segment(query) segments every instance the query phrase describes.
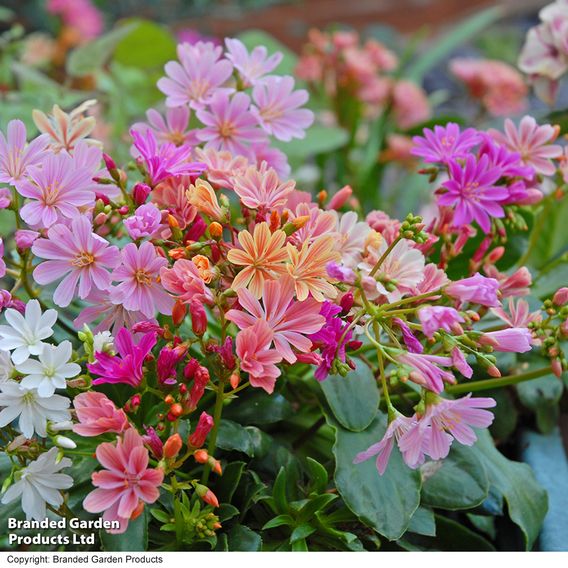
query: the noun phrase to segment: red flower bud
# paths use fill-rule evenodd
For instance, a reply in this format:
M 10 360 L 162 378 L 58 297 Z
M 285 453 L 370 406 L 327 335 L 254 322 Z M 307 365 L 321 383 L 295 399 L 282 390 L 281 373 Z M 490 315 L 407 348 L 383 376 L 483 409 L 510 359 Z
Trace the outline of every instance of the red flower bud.
M 164 445 L 163 452 L 164 457 L 169 458 L 173 458 L 177 456 L 183 444 L 182 439 L 179 433 L 175 433 L 167 439 Z
M 152 189 L 147 185 L 143 183 L 136 183 L 132 191 L 132 196 L 136 205 L 139 206 L 145 203 Z
M 195 462 L 203 464 L 208 463 L 209 457 L 207 450 L 201 449 L 195 451 L 194 456 Z
M 200 417 L 198 423 L 194 432 L 190 435 L 189 440 L 189 445 L 195 448 L 201 448 L 204 444 L 207 436 L 214 424 L 213 418 L 205 412 L 203 412 Z
M 207 316 L 204 308 L 202 304 L 196 301 L 197 302 L 191 302 L 189 306 L 189 310 L 191 315 L 192 323 L 192 329 L 195 334 L 200 336 L 204 334 L 207 328 Z

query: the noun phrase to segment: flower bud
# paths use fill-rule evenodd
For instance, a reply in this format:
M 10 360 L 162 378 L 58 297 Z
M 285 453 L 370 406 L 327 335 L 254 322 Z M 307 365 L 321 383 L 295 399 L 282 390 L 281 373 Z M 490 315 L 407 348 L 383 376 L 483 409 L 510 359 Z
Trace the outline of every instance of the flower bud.
M 201 449 L 199 449 L 194 452 L 194 458 L 197 463 L 199 463 L 203 464 L 208 463 L 209 457 L 207 450 Z
M 178 403 L 174 403 L 170 408 L 168 415 L 175 416 L 173 417 L 177 418 L 183 414 L 183 407 Z
M 16 243 L 17 248 L 20 250 L 26 250 L 30 248 L 38 237 L 40 236 L 39 232 L 28 230 L 21 229 L 16 231 L 14 236 Z
M 554 295 L 552 301 L 553 299 L 554 304 L 561 306 L 567 303 L 568 303 L 568 287 L 563 287 L 559 289 L 558 289 Z
M 132 196 L 134 201 L 137 206 L 143 205 L 146 201 L 152 189 L 147 184 L 141 183 L 137 183 L 133 188 L 132 192 Z
M 205 412 L 202 412 L 195 430 L 189 437 L 189 445 L 195 448 L 201 448 L 204 444 L 207 436 L 214 424 L 213 418 Z
M 230 384 L 233 390 L 237 388 L 239 384 L 240 380 L 240 374 L 237 372 L 233 372 L 235 373 L 232 373 L 229 379 Z
M 353 192 L 352 188 L 348 184 L 335 193 L 331 199 L 325 209 L 332 210 L 338 210 L 345 205 L 347 201 L 351 196 Z
M 182 439 L 179 433 L 175 433 L 167 439 L 164 445 L 163 450 L 163 454 L 165 458 L 172 458 L 176 457 L 181 449 L 183 444 Z
M 194 487 L 197 494 L 204 502 L 214 507 L 218 507 L 219 503 L 217 498 L 213 492 L 210 489 L 203 485 L 196 483 Z
M 77 446 L 75 442 L 69 438 L 65 436 L 64 436 L 59 435 L 54 438 L 54 443 L 58 446 L 62 448 L 69 449 L 75 449 Z
M 209 234 L 212 238 L 217 240 L 221 238 L 223 234 L 223 228 L 221 224 L 217 222 L 212 222 L 209 226 Z
M 563 370 L 562 365 L 560 359 L 556 358 L 552 360 L 551 365 L 553 374 L 558 378 L 561 378 Z
M 494 365 L 490 365 L 487 369 L 487 373 L 492 377 L 497 378 L 501 377 L 501 373 L 499 369 Z
M 184 320 L 186 316 L 187 312 L 187 306 L 181 300 L 177 300 L 172 310 L 172 319 L 175 326 L 178 327 Z
M 203 335 L 207 329 L 207 316 L 204 308 L 202 304 L 196 301 L 190 303 L 189 310 L 191 315 L 192 325 L 192 329 L 195 334 L 199 336 Z
M 63 421 L 55 423 L 50 424 L 50 430 L 53 432 L 57 432 L 61 431 L 70 430 L 73 428 L 73 422 L 69 420 L 65 421 Z
M 117 170 L 117 166 L 113 159 L 107 154 L 103 152 L 102 156 L 105 163 L 105 165 L 107 169 L 111 174 L 112 176 L 112 170 Z

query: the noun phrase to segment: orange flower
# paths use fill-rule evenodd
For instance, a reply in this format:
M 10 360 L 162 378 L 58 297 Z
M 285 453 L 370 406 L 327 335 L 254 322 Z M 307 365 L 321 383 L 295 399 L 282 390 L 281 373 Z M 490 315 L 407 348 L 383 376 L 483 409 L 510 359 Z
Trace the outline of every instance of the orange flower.
M 336 297 L 337 291 L 335 287 L 327 281 L 328 277 L 326 270 L 327 263 L 333 261 L 339 261 L 341 257 L 340 253 L 335 250 L 336 240 L 331 236 L 320 236 L 310 244 L 306 239 L 299 251 L 294 245 L 288 243 L 287 247 L 290 263 L 287 268 L 295 283 L 296 294 L 299 301 L 305 300 L 310 292 L 317 301 L 323 302 L 325 297 L 332 298 Z
M 196 266 L 201 277 L 205 283 L 209 284 L 214 278 L 217 274 L 215 267 L 212 267 L 209 260 L 206 256 L 202 255 L 195 255 L 191 260 Z
M 273 280 L 279 275 L 285 274 L 286 270 L 284 264 L 288 255 L 284 246 L 286 235 L 284 231 L 278 230 L 271 234 L 268 223 L 264 222 L 255 226 L 253 236 L 246 229 L 239 233 L 238 238 L 243 250 L 237 249 L 229 250 L 228 259 L 231 263 L 245 267 L 235 278 L 231 286 L 234 291 L 247 286 L 256 299 L 261 297 L 265 280 Z
M 218 221 L 220 220 L 225 216 L 218 202 L 217 197 L 213 188 L 208 182 L 202 179 L 198 179 L 195 185 L 190 185 L 187 194 L 188 201 L 193 205 L 201 212 L 208 216 L 211 220 Z

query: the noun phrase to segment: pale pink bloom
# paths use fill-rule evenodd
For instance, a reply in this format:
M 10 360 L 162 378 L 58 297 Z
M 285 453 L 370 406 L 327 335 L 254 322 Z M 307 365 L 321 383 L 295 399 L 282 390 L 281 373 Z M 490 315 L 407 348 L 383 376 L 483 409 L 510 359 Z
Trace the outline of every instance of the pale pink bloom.
M 449 282 L 449 280 L 445 272 L 433 263 L 428 263 L 424 269 L 424 278 L 413 290 L 413 294 L 418 295 L 438 291 Z M 440 296 L 433 296 L 425 301 L 434 300 Z
M 396 122 L 401 129 L 405 130 L 428 120 L 431 116 L 431 110 L 426 93 L 421 87 L 410 81 L 404 80 L 400 80 L 395 83 L 392 94 L 393 102 L 393 110 Z
M 158 184 L 151 192 L 151 201 L 161 207 L 168 210 L 178 223 L 180 228 L 184 229 L 194 222 L 198 213 L 197 208 L 190 203 L 187 198 L 187 189 L 191 184 L 189 176 L 181 175 L 183 176 L 170 177 Z
M 449 333 L 455 331 L 455 326 L 465 321 L 456 309 L 450 307 L 438 306 L 426 306 L 419 309 L 417 313 L 419 319 L 424 333 L 428 338 L 432 338 L 435 332 L 442 329 Z
M 304 138 L 306 129 L 313 123 L 314 115 L 311 110 L 299 108 L 308 101 L 309 96 L 306 90 L 302 89 L 294 91 L 294 79 L 289 76 L 269 76 L 253 88 L 253 97 L 255 104 L 251 109 L 264 130 L 278 139 L 284 141 L 289 141 L 293 138 Z
M 343 265 L 350 268 L 354 268 L 361 259 L 366 240 L 371 230 L 368 224 L 364 221 L 358 222 L 358 217 L 355 212 L 350 211 L 341 215 L 337 229 L 337 249 L 341 255 Z
M 156 109 L 150 109 L 146 111 L 147 123 L 136 123 L 131 127 L 136 130 L 141 131 L 148 129 L 152 130 L 159 143 L 172 143 L 176 146 L 181 146 L 185 144 L 192 146 L 197 144 L 196 131 L 189 128 L 190 116 L 190 110 L 188 105 L 176 107 L 167 107 L 164 118 Z
M 408 379 L 434 392 L 438 393 L 442 391 L 444 387 L 444 382 L 451 383 L 456 383 L 455 378 L 451 372 L 441 369 L 440 366 L 447 367 L 453 366 L 453 362 L 450 357 L 406 352 L 403 352 L 396 357 L 400 364 L 406 365 L 412 369 Z
M 209 183 L 215 187 L 232 189 L 232 181 L 233 177 L 243 175 L 249 165 L 248 159 L 244 156 L 233 156 L 229 151 L 219 151 L 211 147 L 206 148 L 196 148 L 195 153 L 198 159 L 205 164 L 206 168 L 205 174 Z
M 110 399 L 103 393 L 92 391 L 87 391 L 74 396 L 73 403 L 79 423 L 73 426 L 73 431 L 81 436 L 90 437 L 112 432 L 115 433 L 121 433 L 125 430 L 130 427 L 127 417 L 122 409 L 118 409 Z
M 233 188 L 245 206 L 251 209 L 271 209 L 284 206 L 290 193 L 295 187 L 295 181 L 281 182 L 275 170 L 267 167 L 266 162 L 259 168 L 250 165 L 242 175 L 235 176 L 232 180 Z
M 562 306 L 567 303 L 568 303 L 568 287 L 560 287 L 555 293 L 553 297 L 553 303 L 557 305 L 558 306 Z
M 33 272 L 34 280 L 41 285 L 46 285 L 63 278 L 54 293 L 53 300 L 58 306 L 65 307 L 69 305 L 75 294 L 78 285 L 78 296 L 84 299 L 88 297 L 93 287 L 102 290 L 109 290 L 111 283 L 111 278 L 108 269 L 116 268 L 120 262 L 120 252 L 116 246 L 109 246 L 109 242 L 93 232 L 91 224 L 86 217 L 81 216 L 72 220 L 70 228 L 61 224 L 54 225 L 47 231 L 47 238 L 37 239 L 32 246 L 32 252 L 38 257 L 47 260 L 38 265 Z
M 539 311 L 536 311 L 531 313 L 528 302 L 522 299 L 518 299 L 516 303 L 512 297 L 509 297 L 508 305 L 509 311 L 509 315 L 502 307 L 496 308 L 492 308 L 491 311 L 493 313 L 503 321 L 507 323 L 510 327 L 525 328 L 529 323 L 533 322 L 540 321 L 542 317 Z
M 556 166 L 550 159 L 562 157 L 562 147 L 552 143 L 557 138 L 559 130 L 548 124 L 539 126 L 532 116 L 527 115 L 522 118 L 517 128 L 511 119 L 506 119 L 504 125 L 504 134 L 491 128 L 488 132 L 497 142 L 510 150 L 519 154 L 523 165 L 533 167 L 537 173 L 549 176 L 555 174 Z
M 384 295 L 389 302 L 398 301 L 423 280 L 425 261 L 424 256 L 420 251 L 413 247 L 411 242 L 406 239 L 399 241 L 384 260 L 377 271 L 373 276 L 368 275 L 388 248 L 385 239 L 381 239 L 380 244 L 368 247 L 368 254 L 363 261 L 357 264 L 363 277 L 362 283 L 370 299 L 375 300 Z
M 530 287 L 532 283 L 532 276 L 528 268 L 523 266 L 515 271 L 512 275 L 508 275 L 499 271 L 494 265 L 487 265 L 483 267 L 485 272 L 489 277 L 498 281 L 500 294 L 503 298 L 512 297 L 525 296 L 530 293 Z
M 123 223 L 128 233 L 132 240 L 136 240 L 147 237 L 153 238 L 159 231 L 162 224 L 162 216 L 161 212 L 155 205 L 148 203 L 137 208 L 134 215 L 124 220 Z
M 429 446 L 431 429 L 423 427 L 422 419 L 415 414 L 411 419 L 413 422 L 408 424 L 410 427 L 405 432 L 401 432 L 401 434 L 397 441 L 399 449 L 407 466 L 412 469 L 416 469 L 424 463 Z
M 142 438 L 134 428 L 129 428 L 115 444 L 109 443 L 101 443 L 96 450 L 97 461 L 106 469 L 92 474 L 92 481 L 96 488 L 83 501 L 83 508 L 90 513 L 103 513 L 103 519 L 107 521 L 120 521 L 120 529 L 108 532 L 124 533 L 133 514 L 140 512 L 145 503 L 154 503 L 159 497 L 160 493 L 159 488 L 163 480 L 164 474 L 162 469 L 152 469 L 148 468 L 149 457 Z
M 121 195 L 121 191 L 116 185 L 106 184 L 98 184 L 93 178 L 109 178 L 109 173 L 106 167 L 102 169 L 100 168 L 103 155 L 101 147 L 91 144 L 85 140 L 79 140 L 75 145 L 72 155 L 74 167 L 77 169 L 86 169 L 89 173 L 91 179 L 90 184 L 84 188 L 89 189 L 95 194 L 102 194 L 110 199 L 114 200 Z
M 6 137 L 0 131 L 0 182 L 4 183 L 13 184 L 22 179 L 28 166 L 39 164 L 44 156 L 44 151 L 48 141 L 48 135 L 44 134 L 31 141 L 28 146 L 26 139 L 27 134 L 25 126 L 23 122 L 19 120 L 11 120 L 8 124 Z
M 245 311 L 232 309 L 227 312 L 226 318 L 234 323 L 242 330 L 252 326 L 259 320 L 265 320 L 273 333 L 273 342 L 278 353 L 289 363 L 294 363 L 297 358 L 292 350 L 292 346 L 301 352 L 309 352 L 312 347 L 312 342 L 305 336 L 319 331 L 325 322 L 325 318 L 320 313 L 321 304 L 310 297 L 302 302 L 294 301 L 294 283 L 289 277 L 285 276 L 278 281 L 265 281 L 262 297 L 262 304 L 246 289 L 241 289 L 237 291 L 239 302 Z
M 161 283 L 164 288 L 184 303 L 196 302 L 210 304 L 213 302 L 213 296 L 211 291 L 206 285 L 196 265 L 191 260 L 183 259 L 179 259 L 174 264 L 172 268 L 162 267 L 160 273 Z
M 24 229 L 16 230 L 14 237 L 16 244 L 17 248 L 21 250 L 26 250 L 30 248 L 40 235 L 40 233 L 36 231 L 28 230 Z
M 374 210 L 367 214 L 366 219 L 367 224 L 374 230 L 381 234 L 381 236 L 390 244 L 399 236 L 401 223 L 398 219 L 393 219 L 385 212 L 378 210 Z
M 253 143 L 251 149 L 256 161 L 257 167 L 261 167 L 262 163 L 265 161 L 269 168 L 273 168 L 281 179 L 286 179 L 290 176 L 291 168 L 287 156 L 284 152 L 272 146 L 267 141 L 262 143 Z
M 497 307 L 501 305 L 497 295 L 499 288 L 499 282 L 493 278 L 487 278 L 476 272 L 475 276 L 453 282 L 446 286 L 445 292 L 450 296 L 458 300 L 463 303 L 469 302 L 489 307 Z
M 530 332 L 526 327 L 520 328 L 512 328 L 484 333 L 478 340 L 481 345 L 487 345 L 493 347 L 494 351 L 505 352 L 525 353 L 531 350 L 532 337 Z
M 274 365 L 282 361 L 282 357 L 278 351 L 270 348 L 274 334 L 265 320 L 259 319 L 254 325 L 238 333 L 236 339 L 236 353 L 240 360 L 240 369 L 249 374 L 250 386 L 263 388 L 269 394 L 273 393 L 276 379 L 282 372 Z
M 320 209 L 314 203 L 299 203 L 294 210 L 290 210 L 290 197 L 285 207 L 290 211 L 289 219 L 292 221 L 300 217 L 310 217 L 297 232 L 296 230 L 290 237 L 288 241 L 300 247 L 305 242 L 312 242 L 319 237 L 332 234 L 336 237 L 336 231 L 338 220 L 338 214 L 334 211 L 325 211 Z M 298 192 L 294 191 L 289 195 L 292 196 Z
M 73 159 L 67 154 L 61 153 L 56 155 L 50 153 L 43 159 L 41 167 L 35 165 L 27 167 L 27 173 L 30 179 L 22 179 L 16 182 L 17 191 L 23 196 L 32 200 L 23 206 L 20 213 L 23 220 L 31 226 L 36 227 L 48 228 L 62 218 L 73 218 L 80 215 L 79 207 L 83 207 L 94 203 L 94 193 L 88 189 L 91 183 L 90 172 L 84 168 L 74 168 Z
M 127 244 L 122 251 L 122 265 L 115 269 L 112 274 L 113 280 L 122 282 L 111 293 L 112 300 L 121 303 L 126 310 L 135 311 L 140 311 L 148 318 L 154 317 L 156 310 L 165 315 L 170 315 L 174 303 L 172 299 L 163 288 L 159 280 L 160 269 L 167 264 L 167 260 L 157 254 L 155 247 L 149 242 L 144 242 L 138 249 L 134 243 Z
M 167 77 L 161 78 L 157 84 L 158 88 L 167 96 L 166 105 L 170 107 L 177 107 L 189 104 L 190 108 L 199 109 L 209 102 L 213 94 L 220 91 L 228 91 L 220 88 L 231 76 L 233 69 L 232 63 L 225 59 L 220 59 L 222 48 L 211 43 L 198 42 L 195 46 L 185 43 L 178 45 L 177 52 L 179 61 L 170 61 L 164 67 Z
M 466 358 L 462 352 L 458 347 L 454 347 L 451 352 L 452 363 L 454 368 L 458 370 L 463 376 L 467 378 L 471 378 L 473 374 L 473 370 L 467 362 Z
M 390 422 L 382 439 L 363 452 L 358 453 L 353 461 L 354 464 L 358 464 L 371 458 L 376 456 L 376 466 L 380 475 L 383 475 L 387 467 L 389 459 L 393 449 L 395 440 L 398 442 L 403 435 L 416 425 L 417 422 L 415 417 L 408 417 L 397 413 L 396 417 Z M 402 458 L 405 459 L 405 453 Z M 412 465 L 412 462 L 407 465 Z
M 279 65 L 283 58 L 283 53 L 277 52 L 270 56 L 265 46 L 255 46 L 250 53 L 242 42 L 238 39 L 226 38 L 225 43 L 228 52 L 225 57 L 232 62 L 234 67 L 239 73 L 242 79 L 245 87 L 249 87 L 258 83 L 266 74 L 271 72 Z

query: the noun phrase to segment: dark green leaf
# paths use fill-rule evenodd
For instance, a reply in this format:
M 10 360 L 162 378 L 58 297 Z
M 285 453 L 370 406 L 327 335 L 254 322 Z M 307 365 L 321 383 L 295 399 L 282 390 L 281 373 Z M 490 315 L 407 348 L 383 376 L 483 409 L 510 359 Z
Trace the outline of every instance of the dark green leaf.
M 259 534 L 253 531 L 249 528 L 243 525 L 235 525 L 229 532 L 227 536 L 228 538 L 229 550 L 234 551 L 238 551 L 251 552 L 260 551 L 262 546 L 262 540 Z
M 288 503 L 288 499 L 286 493 L 286 470 L 282 467 L 279 472 L 275 480 L 273 488 L 273 497 L 275 506 L 277 512 L 281 514 L 286 512 L 289 508 Z
M 231 504 L 226 503 L 222 503 L 218 509 L 216 509 L 216 514 L 219 518 L 219 522 L 223 523 L 235 517 L 239 514 L 239 510 Z
M 408 532 L 412 532 L 418 534 L 426 536 L 436 536 L 436 526 L 434 514 L 432 510 L 422 506 L 420 506 L 413 515 L 409 525 L 408 526 Z
M 329 477 L 327 471 L 319 462 L 309 457 L 307 459 L 307 463 L 310 476 L 310 491 L 317 493 L 322 493 L 326 490 L 329 481 Z
M 101 542 L 103 550 L 107 552 L 139 552 L 146 551 L 148 546 L 148 512 L 146 510 L 136 519 L 129 522 L 126 532 L 119 534 L 111 534 L 102 528 L 100 534 Z
M 261 529 L 264 530 L 270 529 L 282 526 L 294 526 L 295 522 L 291 516 L 287 514 L 282 514 L 273 518 L 265 524 Z
M 243 424 L 253 424 L 258 425 L 267 424 L 271 424 L 285 419 L 291 415 L 292 411 L 290 403 L 279 393 L 273 393 L 271 396 L 264 392 L 255 391 L 248 396 L 244 396 L 234 403 L 228 406 L 224 412 L 225 417 Z
M 331 375 L 321 383 L 321 387 L 337 421 L 345 428 L 352 431 L 361 431 L 369 426 L 377 414 L 379 403 L 379 392 L 375 378 L 367 365 L 359 362 L 357 369 L 349 373 L 344 377 L 337 375 Z
M 549 433 L 558 424 L 559 416 L 559 408 L 558 404 L 564 390 L 564 386 L 561 380 L 550 374 L 550 375 L 537 379 L 517 384 L 516 388 L 519 398 L 524 405 L 536 413 L 537 423 L 540 431 L 544 433 Z
M 230 503 L 241 478 L 245 464 L 246 463 L 240 461 L 238 462 L 234 462 L 227 464 L 224 468 L 222 476 L 218 478 L 214 487 L 214 492 L 221 503 Z
M 292 544 L 292 551 L 297 552 L 307 552 L 308 550 L 307 544 L 305 540 L 303 539 L 299 539 Z
M 220 423 L 218 432 L 217 445 L 220 448 L 226 450 L 236 450 L 244 453 L 251 457 L 254 457 L 254 445 L 250 434 L 245 427 L 233 421 L 224 419 Z
M 324 511 L 330 504 L 338 498 L 337 494 L 323 494 L 316 497 L 311 498 L 305 505 L 303 505 L 298 514 L 298 516 L 301 520 L 308 521 L 314 516 L 316 512 L 320 511 Z
M 290 543 L 293 544 L 297 541 L 301 539 L 306 539 L 317 530 L 309 524 L 307 522 L 296 527 L 293 531 L 290 537 Z

